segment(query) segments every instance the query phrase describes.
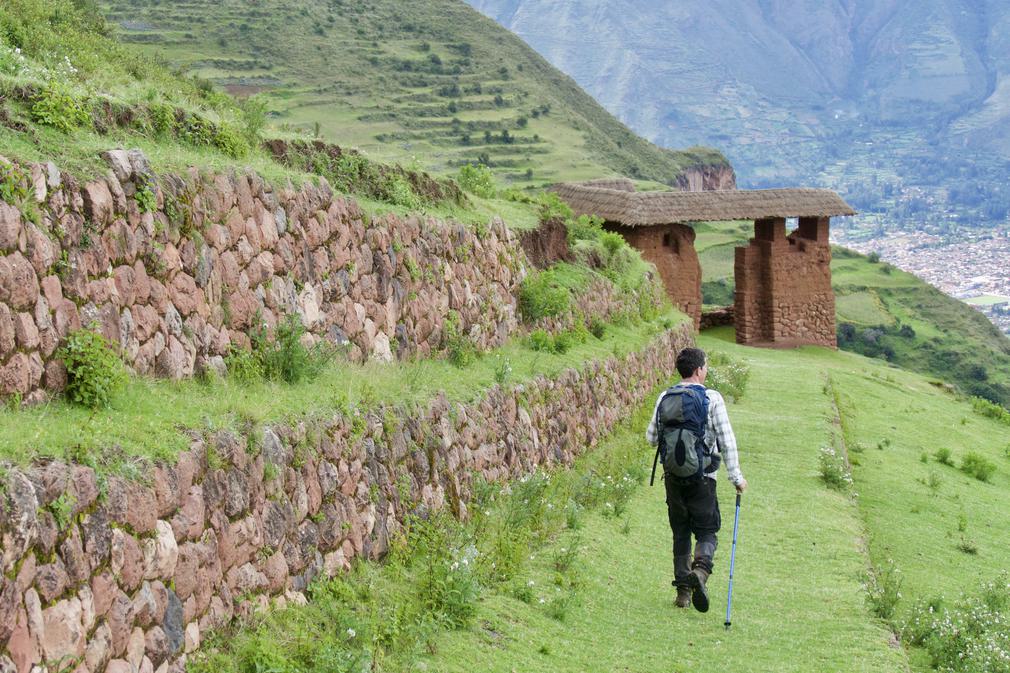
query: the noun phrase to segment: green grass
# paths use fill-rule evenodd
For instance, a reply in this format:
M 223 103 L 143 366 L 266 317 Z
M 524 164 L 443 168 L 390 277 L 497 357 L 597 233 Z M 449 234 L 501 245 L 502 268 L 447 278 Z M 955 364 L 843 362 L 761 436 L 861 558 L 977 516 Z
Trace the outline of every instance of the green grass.
M 122 38 L 135 47 L 244 96 L 260 89 L 269 102 L 272 125 L 284 134 L 319 135 L 339 144 L 358 147 L 378 160 L 418 163 L 440 174 L 454 173 L 459 164 L 482 161 L 493 167 L 500 181 L 522 185 L 597 177 L 604 171 L 667 184 L 675 183 L 687 167 L 726 164 L 720 153 L 702 147 L 679 153 L 662 149 L 637 136 L 515 36 L 458 0 L 415 3 L 374 0 L 269 2 L 253 5 L 235 0 L 217 3 L 163 3 L 139 5 L 125 0 L 104 0 L 101 7 Z M 503 131 L 513 140 L 501 141 Z
M 197 381 L 172 382 L 145 378 L 132 378 L 125 391 L 116 397 L 108 409 L 93 413 L 60 400 L 19 411 L 0 411 L 0 459 L 22 464 L 43 457 L 69 457 L 114 470 L 138 459 L 170 459 L 189 444 L 181 429 L 233 428 L 329 413 L 348 405 L 384 403 L 422 403 L 443 389 L 452 400 L 472 399 L 494 384 L 496 370 L 504 358 L 511 363 L 513 375 L 509 383 L 517 383 L 542 374 L 553 375 L 568 367 L 580 367 L 584 362 L 639 350 L 658 333 L 664 320 L 679 324 L 685 317 L 672 311 L 652 322 L 610 325 L 601 340 L 593 337 L 563 354 L 534 352 L 523 339 L 517 339 L 461 369 L 444 360 L 422 360 L 394 365 L 338 363 L 328 367 L 316 381 L 295 385 L 265 382 L 244 384 L 228 380 L 208 383 Z
M 894 317 L 887 313 L 882 306 L 880 300 L 873 290 L 854 292 L 850 294 L 840 294 L 836 296 L 836 311 L 838 319 L 861 325 L 894 325 Z
M 733 344 L 731 329 L 711 330 L 698 341 L 700 346 L 746 359 L 752 368 L 748 394 L 729 410 L 740 443 L 742 465 L 752 487 L 744 497 L 734 591 L 733 631 L 722 630 L 732 506 L 732 490 L 720 482 L 724 527 L 711 588 L 714 615 L 674 610 L 669 581 L 669 537 L 660 490 L 643 488 L 629 501 L 629 534 L 621 522 L 594 518 L 583 534 L 588 546 L 580 557 L 587 574 L 577 608 L 561 623 L 504 595 L 483 602 L 479 628 L 446 634 L 427 670 L 652 671 L 660 659 L 674 671 L 701 670 L 714 659 L 731 671 L 929 671 L 923 651 L 890 646 L 889 626 L 873 616 L 863 588 L 869 565 L 882 569 L 892 561 L 902 582 L 896 622 L 899 626 L 914 601 L 942 594 L 950 601 L 971 592 L 1009 563 L 1000 513 L 1010 508 L 1010 464 L 1004 454 L 1005 435 L 996 421 L 974 415 L 969 404 L 937 389 L 921 376 L 851 354 L 812 348 L 784 351 L 750 349 Z M 982 483 L 954 468 L 919 462 L 923 447 L 935 445 L 938 434 L 950 438 L 956 462 L 967 450 L 976 450 L 1000 465 L 992 483 Z M 818 477 L 818 446 L 836 444 L 844 435 L 854 461 L 855 497 L 829 489 Z M 978 557 L 958 550 L 960 517 L 967 519 L 967 535 L 978 547 Z M 943 482 L 936 497 L 920 479 L 937 470 Z M 835 407 L 828 381 L 840 392 L 843 424 L 834 425 Z M 675 637 L 656 638 L 657 623 L 674 633 L 689 633 L 690 646 Z M 536 581 L 550 580 L 550 570 L 544 562 Z M 892 439 L 884 449 L 875 448 L 884 437 Z

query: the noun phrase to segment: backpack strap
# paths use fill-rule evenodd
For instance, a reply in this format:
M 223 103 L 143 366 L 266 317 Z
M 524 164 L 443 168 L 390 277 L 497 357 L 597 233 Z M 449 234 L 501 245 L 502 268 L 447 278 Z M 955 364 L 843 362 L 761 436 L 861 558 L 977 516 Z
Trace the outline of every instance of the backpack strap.
M 673 388 L 668 388 L 658 400 L 653 421 L 653 425 L 657 434 L 657 445 L 650 481 L 650 486 L 654 486 L 654 480 L 661 449 L 660 448 L 662 440 L 661 428 L 659 422 L 659 413 L 662 402 L 672 389 Z

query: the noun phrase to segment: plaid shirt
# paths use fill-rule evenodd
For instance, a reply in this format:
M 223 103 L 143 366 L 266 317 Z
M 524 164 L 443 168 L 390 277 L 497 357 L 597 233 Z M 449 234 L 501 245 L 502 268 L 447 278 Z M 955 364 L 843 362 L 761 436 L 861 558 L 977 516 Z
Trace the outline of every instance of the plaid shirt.
M 705 389 L 709 401 L 708 424 L 705 435 L 705 443 L 711 453 L 719 453 L 726 467 L 729 479 L 734 485 L 739 483 L 744 479 L 739 466 L 739 461 L 736 440 L 729 419 L 725 402 L 721 394 L 713 389 Z M 658 430 L 656 426 L 656 421 L 659 405 L 666 393 L 665 389 L 658 398 L 649 424 L 646 431 L 646 438 L 650 445 L 658 446 Z M 716 472 L 706 474 L 708 478 L 716 479 Z M 692 385 L 678 382 L 677 386 Z

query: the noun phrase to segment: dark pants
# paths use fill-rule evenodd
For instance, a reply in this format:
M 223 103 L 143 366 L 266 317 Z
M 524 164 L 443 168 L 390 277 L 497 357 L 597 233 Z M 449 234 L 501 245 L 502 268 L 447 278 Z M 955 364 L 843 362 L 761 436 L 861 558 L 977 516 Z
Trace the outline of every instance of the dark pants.
M 711 573 L 713 566 L 713 557 L 717 547 L 717 534 L 721 526 L 721 519 L 716 492 L 716 480 L 707 477 L 694 481 L 685 482 L 666 474 L 665 482 L 669 521 L 673 536 L 674 573 L 677 582 L 681 583 L 691 569 L 697 567 Z M 692 533 L 696 540 L 693 562 L 691 556 L 691 539 Z

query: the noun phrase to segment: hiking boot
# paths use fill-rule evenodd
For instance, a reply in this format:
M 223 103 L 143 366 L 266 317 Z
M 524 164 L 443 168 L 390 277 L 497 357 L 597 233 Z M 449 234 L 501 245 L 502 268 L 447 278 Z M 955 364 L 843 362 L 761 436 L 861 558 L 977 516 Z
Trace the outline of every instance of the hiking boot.
M 675 581 L 675 585 L 677 589 L 677 595 L 675 603 L 676 607 L 681 608 L 686 608 L 690 606 L 692 602 L 692 590 L 689 586 L 677 584 Z
M 692 592 L 692 604 L 696 610 L 703 613 L 708 611 L 709 607 L 709 602 L 706 585 L 707 580 L 709 576 L 709 572 L 703 568 L 699 567 L 695 567 L 687 576 L 686 581 Z

